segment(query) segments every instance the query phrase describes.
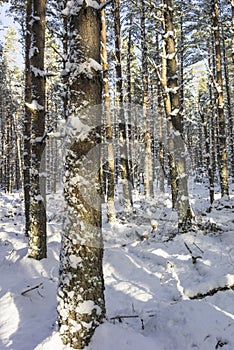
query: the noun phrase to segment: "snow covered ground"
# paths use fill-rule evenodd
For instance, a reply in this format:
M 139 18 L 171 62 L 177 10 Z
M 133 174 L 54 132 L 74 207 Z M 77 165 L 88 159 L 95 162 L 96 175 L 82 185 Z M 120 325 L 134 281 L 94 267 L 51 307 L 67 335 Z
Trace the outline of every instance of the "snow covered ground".
M 145 202 L 142 198 L 135 198 L 134 211 L 123 214 L 119 205 L 118 220 L 112 225 L 107 224 L 105 216 L 103 233 L 105 244 L 104 275 L 105 273 L 107 320 L 97 330 L 87 350 L 187 350 L 191 349 L 210 350 L 216 349 L 234 350 L 234 290 L 230 287 L 234 285 L 234 190 L 229 201 L 216 199 L 213 209 L 208 215 L 208 192 L 202 183 L 194 184 L 191 201 L 200 228 L 183 235 L 176 235 L 176 215 L 171 212 L 169 195 L 158 194 L 154 200 Z M 39 262 L 27 258 L 27 240 L 24 236 L 23 227 L 23 202 L 21 194 L 7 195 L 1 192 L 0 202 L 0 350 L 64 350 L 69 348 L 63 346 L 56 330 L 56 291 L 58 279 L 58 270 L 62 209 L 62 197 L 49 195 L 48 234 L 48 258 Z M 151 226 L 156 220 L 159 228 L 152 234 Z

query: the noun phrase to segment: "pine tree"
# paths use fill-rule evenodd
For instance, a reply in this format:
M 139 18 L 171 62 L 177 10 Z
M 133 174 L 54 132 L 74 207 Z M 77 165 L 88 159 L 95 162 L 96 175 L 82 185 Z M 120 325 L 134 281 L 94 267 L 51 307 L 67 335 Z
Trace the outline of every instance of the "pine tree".
M 25 235 L 28 236 L 30 228 L 30 174 L 31 152 L 31 110 L 28 106 L 31 102 L 32 98 L 31 93 L 31 85 L 30 62 L 30 57 L 31 35 L 31 22 L 32 4 L 31 0 L 27 0 L 26 5 L 26 16 L 25 20 L 26 24 L 25 43 L 25 104 L 24 127 L 24 160 L 23 158 L 24 164 L 23 172 L 24 180 L 24 195 L 25 217 Z
M 31 37 L 30 58 L 31 88 L 32 98 L 31 103 L 26 105 L 31 109 L 32 124 L 31 131 L 31 144 L 32 149 L 31 154 L 31 177 L 30 184 L 31 198 L 30 209 L 31 215 L 30 220 L 29 243 L 29 247 L 28 256 L 38 260 L 45 258 L 47 254 L 46 239 L 46 224 L 45 189 L 45 181 L 44 177 L 45 169 L 43 169 L 43 157 L 45 146 L 45 84 L 44 61 L 45 37 L 45 22 L 46 0 L 32 0 L 32 30 Z
M 220 32 L 219 25 L 219 9 L 218 0 L 212 0 L 213 20 L 213 24 L 215 47 L 216 69 L 216 84 L 217 96 L 218 118 L 218 134 L 219 150 L 218 155 L 220 175 L 221 192 L 222 196 L 230 194 L 229 193 L 228 179 L 227 158 L 226 130 L 225 120 L 224 107 L 223 84 L 221 54 Z
M 67 124 L 68 130 L 68 140 L 66 157 L 64 190 L 66 206 L 66 215 L 62 237 L 62 243 L 60 263 L 58 297 L 59 301 L 58 314 L 58 321 L 63 342 L 71 346 L 75 349 L 82 349 L 88 344 L 97 326 L 101 323 L 105 313 L 103 273 L 102 269 L 103 247 L 101 228 L 101 215 L 100 178 L 98 173 L 100 168 L 101 116 L 102 89 L 100 55 L 101 45 L 101 23 L 100 12 L 96 7 L 88 6 L 88 2 L 84 1 L 80 4 L 67 9 L 69 42 L 68 40 L 69 78 L 69 99 Z
M 115 168 L 115 164 L 113 142 L 113 124 L 111 112 L 110 107 L 110 102 L 108 68 L 107 42 L 105 10 L 104 7 L 101 11 L 101 19 L 102 29 L 101 33 L 102 43 L 101 52 L 103 72 L 103 88 L 104 110 L 104 117 L 105 119 L 104 124 L 106 124 L 106 131 L 107 153 L 107 164 L 106 168 L 107 176 L 106 174 L 107 184 L 107 216 L 109 222 L 115 221 L 115 208 L 114 204 L 115 180 L 114 176 Z M 100 3 L 103 4 L 105 0 L 101 0 Z
M 179 87 L 178 82 L 176 54 L 175 39 L 175 34 L 173 22 L 173 9 L 171 0 L 165 0 L 163 3 L 163 16 L 165 31 L 163 38 L 165 42 L 166 66 L 166 70 L 167 92 L 168 96 L 165 102 L 166 111 L 169 124 L 169 138 L 172 138 L 173 142 L 173 146 L 170 152 L 174 154 L 174 163 L 175 172 L 172 173 L 172 179 L 170 179 L 176 183 L 176 208 L 178 212 L 178 227 L 180 232 L 187 231 L 191 226 L 191 210 L 189 201 L 188 186 L 188 178 L 186 164 L 186 153 L 185 144 L 183 138 L 183 122 L 181 112 Z

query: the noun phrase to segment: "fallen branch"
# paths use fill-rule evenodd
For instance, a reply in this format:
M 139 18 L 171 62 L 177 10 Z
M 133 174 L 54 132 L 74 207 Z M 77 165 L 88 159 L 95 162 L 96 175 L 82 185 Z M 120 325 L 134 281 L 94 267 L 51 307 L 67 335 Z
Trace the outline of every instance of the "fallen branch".
M 218 292 L 221 291 L 234 290 L 234 284 L 230 286 L 218 287 L 213 289 L 203 294 L 204 293 L 199 293 L 191 297 L 188 298 L 192 300 L 197 299 L 202 299 L 208 296 L 212 296 Z
M 21 292 L 21 295 L 24 295 L 30 291 L 31 291 L 38 288 L 42 285 L 43 285 L 42 281 L 41 283 L 34 286 L 28 288 Z
M 198 259 L 202 259 L 202 257 L 200 256 L 194 256 L 192 251 L 186 243 L 185 241 L 184 244 L 187 249 L 191 255 L 193 265 L 194 264 L 196 264 L 197 260 Z
M 139 315 L 116 315 L 118 316 L 111 317 L 110 320 L 119 320 L 117 321 L 122 322 L 122 319 L 125 318 L 139 318 Z
M 124 315 L 126 316 L 122 315 L 123 316 L 117 315 L 119 316 L 112 317 L 109 319 L 114 321 L 117 320 L 121 323 L 122 323 L 122 318 L 140 318 L 142 331 L 144 328 L 144 322 L 142 318 L 141 319 L 139 315 Z
M 193 245 L 197 247 L 200 251 L 202 253 L 204 253 L 204 251 L 194 242 L 193 241 Z

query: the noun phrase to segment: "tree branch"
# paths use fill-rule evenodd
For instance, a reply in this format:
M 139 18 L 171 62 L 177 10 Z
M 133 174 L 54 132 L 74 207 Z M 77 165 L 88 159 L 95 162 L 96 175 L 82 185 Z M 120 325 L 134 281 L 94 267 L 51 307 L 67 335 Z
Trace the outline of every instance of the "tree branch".
M 21 292 L 21 295 L 24 295 L 30 291 L 31 291 L 38 288 L 42 285 L 43 285 L 42 281 L 41 283 L 34 286 L 30 287 L 26 289 Z

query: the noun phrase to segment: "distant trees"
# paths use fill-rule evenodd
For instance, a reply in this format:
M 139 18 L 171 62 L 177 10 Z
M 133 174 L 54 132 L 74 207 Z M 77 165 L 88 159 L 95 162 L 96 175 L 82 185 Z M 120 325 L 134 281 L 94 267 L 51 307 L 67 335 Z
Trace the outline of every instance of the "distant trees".
M 0 101 L 0 140 L 1 144 L 0 151 L 1 156 L 0 165 L 0 186 L 3 191 L 7 192 L 11 192 L 16 189 L 19 190 L 22 186 L 22 135 L 21 121 L 22 107 L 22 101 L 23 97 L 21 88 L 21 84 L 23 84 L 22 75 L 15 61 L 14 57 L 17 50 L 15 46 L 17 41 L 16 32 L 13 27 L 9 27 L 8 31 L 5 37 L 5 42 L 2 46 L 0 43 L 0 84 L 1 88 Z

